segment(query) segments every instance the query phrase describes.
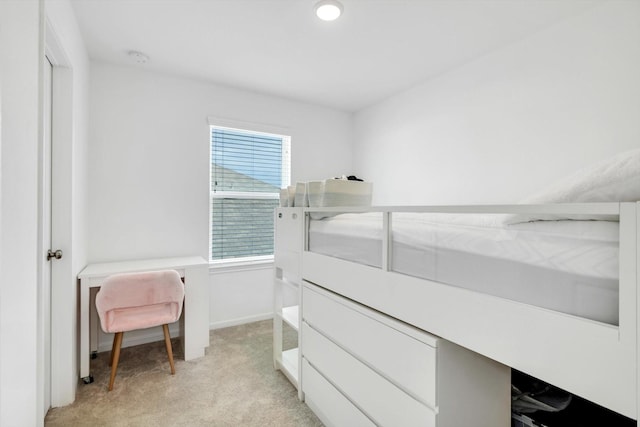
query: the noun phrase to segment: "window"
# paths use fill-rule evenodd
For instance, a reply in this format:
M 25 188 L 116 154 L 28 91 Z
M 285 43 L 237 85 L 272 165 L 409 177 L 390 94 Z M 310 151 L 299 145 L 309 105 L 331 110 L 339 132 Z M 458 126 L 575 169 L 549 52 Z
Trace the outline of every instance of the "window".
M 247 260 L 267 258 L 273 255 L 274 247 L 274 210 L 279 204 L 280 189 L 290 185 L 290 137 L 286 136 L 217 126 L 211 126 L 211 179 L 210 192 L 211 196 L 210 211 L 210 260 L 215 261 L 242 258 Z

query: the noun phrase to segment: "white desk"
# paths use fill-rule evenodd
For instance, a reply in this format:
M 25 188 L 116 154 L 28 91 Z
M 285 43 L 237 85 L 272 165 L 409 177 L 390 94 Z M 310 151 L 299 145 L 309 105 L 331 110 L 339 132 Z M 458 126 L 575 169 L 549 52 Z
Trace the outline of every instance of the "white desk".
M 204 351 L 209 345 L 209 300 L 208 277 L 208 263 L 202 257 L 188 257 L 142 260 L 92 264 L 86 266 L 78 276 L 80 289 L 80 376 L 86 384 L 93 381 L 89 369 L 91 353 L 97 351 L 98 318 L 93 298 L 90 298 L 93 287 L 96 292 L 106 277 L 113 274 L 129 272 L 148 271 L 172 269 L 177 271 L 184 280 L 185 286 L 185 296 L 181 334 L 185 360 L 189 360 L 204 356 Z

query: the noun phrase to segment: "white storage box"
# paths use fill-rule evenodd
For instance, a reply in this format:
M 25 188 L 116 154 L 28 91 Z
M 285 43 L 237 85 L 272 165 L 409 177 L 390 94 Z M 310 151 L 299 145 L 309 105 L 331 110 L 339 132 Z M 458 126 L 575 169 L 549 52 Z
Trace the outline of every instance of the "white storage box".
M 280 190 L 280 207 L 289 207 L 289 196 L 288 189 L 286 188 L 284 188 Z
M 321 181 L 312 181 L 306 184 L 309 207 L 333 207 L 346 206 L 351 207 L 366 206 L 370 206 L 372 201 L 372 183 L 368 182 L 332 179 Z M 322 213 L 313 214 L 314 219 L 330 216 Z
M 297 182 L 295 187 L 294 206 L 297 207 L 305 207 L 309 206 L 307 194 L 307 183 L 303 182 Z

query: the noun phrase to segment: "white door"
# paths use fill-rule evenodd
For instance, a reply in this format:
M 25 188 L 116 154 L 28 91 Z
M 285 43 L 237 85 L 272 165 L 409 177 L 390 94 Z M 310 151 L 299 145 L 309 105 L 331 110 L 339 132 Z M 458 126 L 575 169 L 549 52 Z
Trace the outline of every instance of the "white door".
M 43 116 L 43 174 L 42 183 L 43 187 L 42 196 L 42 235 L 45 252 L 42 256 L 42 280 L 41 301 L 43 348 L 43 385 L 44 389 L 43 410 L 43 416 L 46 414 L 51 405 L 51 262 L 47 258 L 46 251 L 51 248 L 51 178 L 52 164 L 51 160 L 52 140 L 52 88 L 53 68 L 48 58 L 44 61 Z

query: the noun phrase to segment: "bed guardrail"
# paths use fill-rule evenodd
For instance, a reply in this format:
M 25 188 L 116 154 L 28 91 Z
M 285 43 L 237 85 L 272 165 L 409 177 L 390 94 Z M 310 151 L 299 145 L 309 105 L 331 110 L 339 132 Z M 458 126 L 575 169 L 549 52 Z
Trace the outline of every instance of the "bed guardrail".
M 454 214 L 482 214 L 542 216 L 575 217 L 580 216 L 596 217 L 601 216 L 605 218 L 615 217 L 620 221 L 622 205 L 634 206 L 636 203 L 621 203 L 608 202 L 604 203 L 580 203 L 529 205 L 520 204 L 514 205 L 441 205 L 419 206 L 379 206 L 341 207 L 305 207 L 303 210 L 305 214 L 304 250 L 308 252 L 309 221 L 313 215 L 328 216 L 349 213 L 374 213 L 378 212 L 382 214 L 383 227 L 382 256 L 382 269 L 386 271 L 390 270 L 390 248 L 391 220 L 393 213 L 431 213 Z M 635 217 L 635 210 L 630 216 L 629 220 Z

